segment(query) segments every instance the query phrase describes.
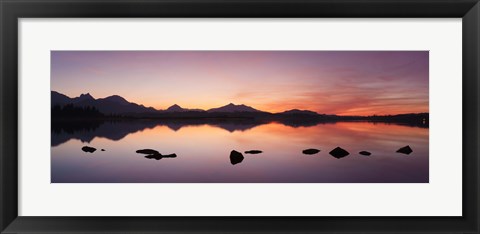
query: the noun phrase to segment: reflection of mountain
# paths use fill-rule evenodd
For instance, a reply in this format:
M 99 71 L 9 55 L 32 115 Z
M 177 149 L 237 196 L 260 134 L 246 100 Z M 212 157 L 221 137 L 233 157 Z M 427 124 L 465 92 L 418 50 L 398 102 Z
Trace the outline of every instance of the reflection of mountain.
M 253 121 L 240 119 L 224 119 L 220 120 L 210 119 L 185 119 L 181 120 L 132 120 L 110 121 L 62 121 L 52 122 L 52 139 L 51 146 L 57 146 L 71 139 L 77 139 L 83 142 L 90 142 L 96 137 L 101 137 L 116 141 L 121 139 L 131 133 L 133 133 L 147 129 L 151 129 L 157 126 L 165 126 L 175 131 L 177 131 L 183 127 L 192 126 L 208 125 L 220 128 L 230 132 L 239 131 L 244 131 L 266 123 L 266 122 Z
M 57 146 L 71 139 L 77 139 L 83 142 L 90 142 L 96 137 L 101 137 L 116 141 L 121 139 L 131 133 L 137 132 L 146 129 L 154 128 L 158 124 L 152 121 L 144 121 L 141 120 L 137 121 L 72 121 L 52 122 L 52 131 L 51 146 Z
M 101 137 L 116 141 L 121 139 L 130 134 L 147 129 L 151 129 L 157 126 L 165 126 L 175 131 L 179 131 L 182 127 L 193 126 L 208 125 L 220 128 L 230 132 L 241 131 L 245 131 L 264 124 L 275 122 L 292 127 L 308 127 L 320 124 L 326 124 L 338 122 L 330 119 L 305 119 L 300 117 L 296 117 L 283 118 L 269 115 L 262 118 L 186 118 L 170 119 L 172 118 L 159 119 L 147 119 L 113 120 L 65 121 L 52 121 L 52 131 L 51 146 L 57 146 L 71 139 L 77 139 L 83 142 L 90 142 L 96 137 Z M 408 119 L 401 119 L 396 122 L 390 122 L 382 119 L 374 120 L 350 120 L 346 119 L 342 121 L 356 121 L 391 124 L 404 125 L 414 127 L 419 127 L 428 128 L 428 125 L 417 124 L 417 121 L 409 122 Z

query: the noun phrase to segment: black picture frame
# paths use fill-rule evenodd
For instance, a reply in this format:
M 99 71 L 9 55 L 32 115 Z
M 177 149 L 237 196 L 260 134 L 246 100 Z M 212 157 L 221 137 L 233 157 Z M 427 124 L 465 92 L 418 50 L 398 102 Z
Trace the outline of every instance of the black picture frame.
M 0 229 L 1 233 L 25 233 L 29 232 L 44 233 L 168 233 L 208 233 L 212 232 L 233 233 L 338 232 L 424 232 L 479 233 L 479 160 L 479 121 L 480 11 L 478 0 L 275 0 L 223 0 L 141 0 L 98 1 L 88 0 L 0 0 L 1 24 L 0 28 L 1 46 L 0 110 L 1 114 L 0 125 L 0 164 L 1 168 L 0 181 Z M 18 216 L 18 161 L 18 63 L 18 18 L 41 18 L 74 17 L 102 18 L 109 17 L 254 17 L 320 17 L 427 18 L 462 18 L 463 75 L 462 79 L 463 115 L 462 131 L 463 141 L 463 215 L 459 217 L 30 217 Z

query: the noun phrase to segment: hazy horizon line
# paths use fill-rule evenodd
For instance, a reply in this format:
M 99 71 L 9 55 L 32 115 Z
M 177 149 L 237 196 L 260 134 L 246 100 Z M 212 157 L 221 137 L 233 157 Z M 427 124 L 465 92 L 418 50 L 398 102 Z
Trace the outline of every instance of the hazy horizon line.
M 316 111 L 305 109 L 296 108 L 284 110 L 280 112 L 273 112 L 257 109 L 252 105 L 247 105 L 243 103 L 239 104 L 235 104 L 234 102 L 230 101 L 229 103 L 222 106 L 205 109 L 193 107 L 193 108 L 188 107 L 183 107 L 175 103 L 171 105 L 164 109 L 158 109 L 154 107 L 150 106 L 146 106 L 141 103 L 137 103 L 129 101 L 124 97 L 120 95 L 114 94 L 104 97 L 99 97 L 95 98 L 95 97 L 89 93 L 91 92 L 81 93 L 79 96 L 73 97 L 59 91 L 51 90 L 51 92 L 55 92 L 66 96 L 69 98 L 77 98 L 83 95 L 90 95 L 94 100 L 103 99 L 114 96 L 118 96 L 123 98 L 128 102 L 143 106 L 147 108 L 152 108 L 158 111 L 164 111 L 171 107 L 176 105 L 183 109 L 194 111 L 196 110 L 205 111 L 222 107 L 232 104 L 236 106 L 241 106 L 241 105 L 245 106 L 250 107 L 258 111 L 263 112 L 274 114 L 277 114 L 295 110 L 300 111 L 308 111 L 313 112 L 317 114 L 324 115 L 333 115 L 342 117 L 343 116 L 356 116 L 360 117 L 381 116 L 393 116 L 397 115 L 418 114 L 427 114 L 430 112 L 408 112 L 397 114 L 383 114 L 361 115 L 343 115 L 328 113 L 320 113 Z

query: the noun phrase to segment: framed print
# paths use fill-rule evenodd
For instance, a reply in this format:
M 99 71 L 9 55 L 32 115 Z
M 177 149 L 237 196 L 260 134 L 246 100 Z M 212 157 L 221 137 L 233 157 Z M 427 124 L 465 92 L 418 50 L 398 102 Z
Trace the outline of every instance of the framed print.
M 63 51 L 51 51 L 51 183 L 429 183 L 428 119 L 428 51 L 176 51 Z M 96 98 L 90 94 L 107 93 L 107 97 Z M 383 156 L 382 160 L 370 161 L 376 154 Z M 133 79 L 138 83 L 134 92 L 130 85 Z M 152 160 L 170 161 L 170 163 L 152 163 Z M 79 97 L 66 96 L 81 91 Z M 96 167 L 102 160 L 108 166 Z M 225 100 L 241 103 L 221 103 Z M 406 78 L 392 80 L 400 75 Z M 311 147 L 324 146 L 326 150 Z M 133 151 L 139 155 L 132 158 Z M 124 73 L 134 70 L 129 76 Z M 349 80 L 352 86 L 344 85 Z M 149 147 L 133 148 L 142 145 Z
M 47 1 L 1 1 L 1 160 L 1 233 L 53 232 L 70 233 L 92 232 L 96 233 L 235 232 L 257 233 L 262 232 L 431 232 L 478 233 L 479 60 L 479 1 L 328 1 L 161 1 Z

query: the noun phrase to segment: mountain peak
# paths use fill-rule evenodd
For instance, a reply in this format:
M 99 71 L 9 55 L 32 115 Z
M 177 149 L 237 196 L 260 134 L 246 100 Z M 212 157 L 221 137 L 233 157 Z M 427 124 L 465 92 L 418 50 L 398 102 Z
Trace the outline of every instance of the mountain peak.
M 257 110 L 249 106 L 243 105 L 245 104 L 236 105 L 232 103 L 228 103 L 230 104 L 217 108 L 213 108 L 207 111 L 210 112 L 259 112 L 259 110 Z
M 291 110 L 285 111 L 280 113 L 280 114 L 303 115 L 318 115 L 318 113 L 313 111 L 306 110 L 292 109 Z
M 71 98 L 67 96 L 56 91 L 51 90 L 51 104 L 52 106 L 57 105 L 64 105 L 70 102 L 71 102 Z
M 114 95 L 104 98 L 95 99 L 88 93 L 79 95 L 79 97 L 71 98 L 60 93 L 55 91 L 51 91 L 51 103 L 52 107 L 55 105 L 73 104 L 77 106 L 83 107 L 88 106 L 97 108 L 101 113 L 106 114 L 122 114 L 129 113 L 127 114 L 150 113 L 155 113 L 158 111 L 151 107 L 147 107 L 128 101 L 124 98 L 118 95 Z
M 52 90 L 51 89 L 51 94 L 58 95 L 67 96 L 59 92 Z
M 129 104 L 129 102 L 124 98 L 118 95 L 114 95 L 104 98 L 104 100 L 108 100 L 109 101 L 118 103 L 123 104 Z
M 74 98 L 74 101 L 77 102 L 89 100 L 95 100 L 89 93 L 83 94 L 83 93 L 78 97 Z
M 91 93 L 87 93 L 85 94 L 81 94 L 80 97 L 83 98 L 94 98 L 89 94 Z
M 166 111 L 175 112 L 179 112 L 186 111 L 186 109 L 184 109 L 178 105 L 177 104 L 173 104 L 173 105 L 166 109 Z

